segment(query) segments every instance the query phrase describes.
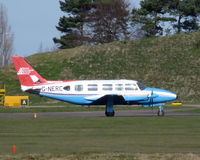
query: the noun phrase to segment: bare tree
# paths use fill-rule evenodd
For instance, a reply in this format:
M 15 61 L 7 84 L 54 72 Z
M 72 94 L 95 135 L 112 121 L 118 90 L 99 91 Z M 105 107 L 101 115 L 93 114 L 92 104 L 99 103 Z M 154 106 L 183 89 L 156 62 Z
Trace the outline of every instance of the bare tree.
M 57 51 L 58 49 L 59 48 L 55 45 L 52 45 L 54 46 L 44 48 L 42 41 L 41 42 L 38 49 L 38 53 L 51 52 Z
M 38 49 L 38 53 L 40 53 L 44 52 L 42 40 L 41 42 Z
M 8 25 L 7 14 L 5 7 L 1 4 L 0 5 L 0 67 L 7 65 L 10 61 L 11 59 L 11 57 L 14 53 L 13 45 L 14 39 L 14 35 L 11 30 L 11 27 Z

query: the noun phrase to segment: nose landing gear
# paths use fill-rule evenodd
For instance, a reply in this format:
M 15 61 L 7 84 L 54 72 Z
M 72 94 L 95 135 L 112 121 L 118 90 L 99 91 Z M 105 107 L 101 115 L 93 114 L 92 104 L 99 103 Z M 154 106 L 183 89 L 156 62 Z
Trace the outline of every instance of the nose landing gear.
M 159 109 L 157 113 L 158 116 L 164 116 L 165 115 L 164 108 L 161 106 L 159 106 Z

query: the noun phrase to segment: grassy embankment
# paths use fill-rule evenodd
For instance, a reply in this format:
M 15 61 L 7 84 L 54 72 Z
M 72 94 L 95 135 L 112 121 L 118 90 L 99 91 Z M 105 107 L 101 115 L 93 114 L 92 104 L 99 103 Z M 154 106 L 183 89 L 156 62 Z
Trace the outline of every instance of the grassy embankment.
M 44 78 L 53 80 L 94 79 L 134 79 L 140 81 L 148 86 L 166 89 L 177 93 L 183 102 L 196 103 L 200 102 L 200 48 L 200 32 L 195 32 L 195 33 L 175 35 L 167 37 L 155 38 L 147 38 L 139 40 L 120 42 L 114 42 L 109 44 L 94 46 L 83 46 L 72 49 L 62 50 L 49 53 L 36 54 L 26 58 Z M 13 65 L 0 69 L 0 82 L 5 82 L 7 87 L 7 95 L 22 95 L 27 93 L 21 93 L 19 83 Z M 57 101 L 49 100 L 37 96 L 31 95 L 31 104 L 57 103 Z
M 62 159 L 62 157 L 70 159 L 133 159 L 133 157 L 138 157 L 141 159 L 160 159 L 160 157 L 165 157 L 162 159 L 194 159 L 200 158 L 200 124 L 199 126 L 200 117 L 121 117 L 109 118 L 105 117 L 83 118 L 55 117 L 54 118 L 40 117 L 38 119 L 28 118 L 13 118 L 0 118 L 0 159 L 24 159 L 45 159 L 55 159 L 55 157 Z M 11 155 L 13 145 L 16 145 L 16 155 Z

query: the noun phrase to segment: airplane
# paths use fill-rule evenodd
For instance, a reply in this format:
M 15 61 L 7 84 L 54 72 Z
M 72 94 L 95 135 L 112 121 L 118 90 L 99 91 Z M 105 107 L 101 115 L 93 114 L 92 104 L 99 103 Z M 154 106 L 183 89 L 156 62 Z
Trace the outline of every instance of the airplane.
M 54 99 L 74 104 L 83 105 L 105 105 L 105 116 L 111 117 L 115 115 L 113 105 L 141 105 L 144 107 L 159 107 L 157 114 L 159 116 L 164 116 L 164 112 L 163 103 L 170 101 L 176 100 L 177 96 L 176 94 L 166 90 L 156 88 L 152 88 L 148 87 L 137 81 L 133 80 L 128 80 L 124 79 L 118 80 L 70 80 L 66 81 L 62 80 L 57 81 L 47 80 L 37 73 L 33 68 L 24 58 L 25 57 L 11 56 L 21 85 L 22 92 L 23 91 Z

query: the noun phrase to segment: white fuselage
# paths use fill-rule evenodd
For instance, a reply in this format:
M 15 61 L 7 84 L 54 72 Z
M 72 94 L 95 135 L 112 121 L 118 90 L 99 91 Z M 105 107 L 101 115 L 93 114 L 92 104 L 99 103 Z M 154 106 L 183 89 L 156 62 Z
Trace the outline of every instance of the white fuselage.
M 150 98 L 153 90 L 154 96 L 154 103 L 162 103 L 170 100 L 176 98 L 176 96 L 174 93 L 164 90 L 148 88 L 143 85 L 140 83 L 134 80 L 81 80 L 79 81 L 48 81 L 48 83 L 42 85 L 32 86 L 31 89 L 36 90 L 40 90 L 39 94 L 42 96 L 47 96 L 45 97 L 53 98 L 64 101 L 72 103 L 85 105 L 86 104 L 90 104 L 104 96 L 108 95 L 117 96 L 121 96 L 123 97 L 125 101 L 124 103 L 120 102 L 120 104 L 148 104 L 149 102 L 149 96 Z M 27 88 L 25 90 L 29 89 L 31 88 Z

